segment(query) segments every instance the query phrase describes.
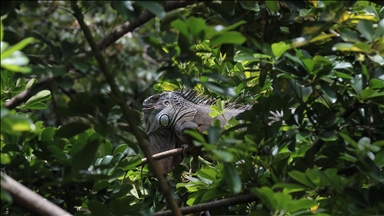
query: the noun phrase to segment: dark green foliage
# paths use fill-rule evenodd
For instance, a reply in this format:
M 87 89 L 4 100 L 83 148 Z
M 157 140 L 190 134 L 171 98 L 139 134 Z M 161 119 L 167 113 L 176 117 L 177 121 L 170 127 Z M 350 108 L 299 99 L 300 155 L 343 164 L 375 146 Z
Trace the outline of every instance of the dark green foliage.
M 384 186 L 383 178 L 384 156 L 384 29 L 384 8 L 367 1 L 351 2 L 343 1 L 265 1 L 265 5 L 250 1 L 223 1 L 201 2 L 169 12 L 163 10 L 162 2 L 151 1 L 91 2 L 84 1 L 79 3 L 95 40 L 99 41 L 126 21 L 134 22 L 145 9 L 158 16 L 102 50 L 108 66 L 131 108 L 130 115 L 142 130 L 140 115 L 142 101 L 150 95 L 164 91 L 171 91 L 187 87 L 218 100 L 211 108 L 211 116 L 222 115 L 225 101 L 254 105 L 237 118 L 228 119 L 228 125 L 221 129 L 217 122 L 204 134 L 188 131 L 197 146 L 202 146 L 204 157 L 184 159 L 184 164 L 166 176 L 180 206 L 196 205 L 237 195 L 253 193 L 259 197 L 258 201 L 235 206 L 226 206 L 211 210 L 212 215 L 238 214 L 265 215 L 384 215 Z M 138 166 L 143 156 L 132 133 L 132 127 L 122 117 L 120 108 L 94 58 L 90 54 L 80 27 L 72 16 L 69 2 L 34 2 L 2 3 L 1 14 L 8 16 L 2 18 L 1 37 L 1 157 L 2 171 L 72 214 L 81 215 L 149 215 L 154 211 L 167 210 L 167 205 L 156 180 L 146 166 Z M 1 190 L 1 214 L 27 214 L 24 210 L 14 206 L 8 192 Z M 8 100 L 30 88 L 32 97 L 10 110 L 6 108 Z M 270 111 L 282 113 L 280 118 L 274 118 Z

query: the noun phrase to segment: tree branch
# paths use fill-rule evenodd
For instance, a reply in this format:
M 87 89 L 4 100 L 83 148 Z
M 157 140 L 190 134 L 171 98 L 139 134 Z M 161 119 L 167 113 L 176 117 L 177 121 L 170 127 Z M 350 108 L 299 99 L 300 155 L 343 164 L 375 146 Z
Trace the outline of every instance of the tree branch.
M 180 208 L 182 214 L 189 214 L 197 212 L 214 209 L 216 208 L 227 207 L 240 204 L 247 203 L 258 200 L 258 196 L 251 194 L 247 194 L 249 195 L 243 195 L 239 196 L 211 202 L 200 204 L 192 206 Z M 158 216 L 168 216 L 172 215 L 172 212 L 168 210 L 169 211 L 165 211 L 157 212 L 153 215 Z
M 170 157 L 177 155 L 182 154 L 184 150 L 183 148 L 178 148 L 174 149 L 166 151 L 156 154 L 152 155 L 153 160 L 159 160 Z M 141 164 L 137 165 L 140 166 L 147 164 L 148 162 L 147 158 L 143 158 Z
M 1 187 L 11 195 L 13 199 L 17 202 L 20 207 L 27 209 L 40 215 L 47 215 L 58 216 L 56 215 L 65 216 L 70 216 L 70 214 L 51 202 L 47 200 L 38 194 L 16 181 L 12 178 L 5 174 L 6 173 L 1 172 L 0 174 L 2 179 L 1 182 Z
M 15 108 L 21 104 L 25 102 L 35 94 L 40 91 L 47 88 L 50 84 L 50 83 L 54 78 L 54 77 L 50 75 L 42 79 L 35 85 L 21 92 L 9 100 L 5 102 L 5 107 L 10 110 Z
M 143 13 L 142 12 L 136 21 L 132 22 L 126 22 L 118 27 L 111 33 L 107 36 L 100 40 L 96 43 L 98 48 L 102 50 L 109 46 L 116 41 L 126 34 L 126 33 L 131 32 L 137 28 L 138 27 L 144 24 L 150 20 L 155 17 L 155 15 L 146 9 Z M 173 1 L 167 2 L 164 6 L 164 11 L 166 12 L 187 6 L 196 3 L 195 1 L 185 1 L 184 0 L 177 2 Z M 89 47 L 87 50 L 90 51 Z
M 132 130 L 132 134 L 134 135 L 137 140 L 140 147 L 144 154 L 147 158 L 149 166 L 154 174 L 154 176 L 158 179 L 160 187 L 166 198 L 167 203 L 172 212 L 173 215 L 182 215 L 175 200 L 174 199 L 167 182 L 166 181 L 157 165 L 153 159 L 149 150 L 145 143 L 144 139 L 144 135 L 142 131 L 138 128 L 133 118 L 131 118 L 132 114 L 132 110 L 128 107 L 119 88 L 115 82 L 113 74 L 109 71 L 105 60 L 93 38 L 91 32 L 87 26 L 84 21 L 82 12 L 78 6 L 76 2 L 72 1 L 71 6 L 74 12 L 74 15 L 78 22 L 83 32 L 85 37 L 89 44 L 92 50 L 93 55 L 97 61 L 104 76 L 111 89 L 112 94 L 115 98 L 121 109 L 124 118 L 128 123 Z

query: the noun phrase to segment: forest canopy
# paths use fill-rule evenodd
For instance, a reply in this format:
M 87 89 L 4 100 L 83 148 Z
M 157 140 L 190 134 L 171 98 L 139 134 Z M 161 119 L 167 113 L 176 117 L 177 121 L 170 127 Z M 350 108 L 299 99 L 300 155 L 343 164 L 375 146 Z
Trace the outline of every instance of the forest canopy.
M 289 1 L 179 1 L 1 1 L 1 153 L 1 215 L 179 215 L 384 215 L 384 58 L 384 4 L 380 1 L 319 1 L 315 0 Z M 152 158 L 143 117 L 143 101 L 150 96 L 164 92 L 183 91 L 190 89 L 203 97 L 215 99 L 209 106 L 209 118 L 223 116 L 229 105 L 248 108 L 235 118 L 226 119 L 225 126 L 215 121 L 206 131 L 186 130 L 188 141 L 198 148 L 188 155 L 179 145 Z M 155 160 L 176 155 L 183 157 L 183 162 L 171 171 L 163 174 Z

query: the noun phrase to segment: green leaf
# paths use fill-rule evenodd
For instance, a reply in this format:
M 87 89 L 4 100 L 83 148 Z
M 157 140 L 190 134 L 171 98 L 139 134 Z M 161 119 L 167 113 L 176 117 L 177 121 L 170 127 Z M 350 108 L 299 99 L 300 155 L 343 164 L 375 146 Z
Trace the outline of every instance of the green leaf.
M 50 145 L 49 147 L 48 145 L 48 149 L 59 159 L 67 159 L 67 157 L 65 153 L 63 153 L 63 150 L 58 147 L 54 145 Z
M 96 192 L 101 190 L 109 186 L 110 184 L 107 180 L 103 179 L 102 180 L 96 181 L 93 186 L 92 189 L 93 191 L 97 191 Z
M 246 61 L 260 61 L 264 59 L 271 59 L 272 57 L 268 55 L 257 53 L 252 54 L 246 53 L 240 53 L 242 52 L 235 54 L 234 59 L 234 60 L 239 62 Z
M 121 168 L 117 168 L 117 170 L 116 168 L 110 177 L 109 176 L 108 182 L 112 183 L 114 181 L 125 175 L 125 171 Z
M 19 108 L 23 109 L 27 109 L 38 110 L 42 110 L 47 108 L 47 107 L 44 103 L 38 102 L 37 103 L 33 103 L 24 105 Z
M 118 146 L 114 149 L 113 154 L 114 155 L 121 153 L 125 153 L 123 152 L 127 149 L 128 145 L 126 144 L 122 144 Z
M 201 35 L 200 35 L 203 30 L 205 29 L 206 25 L 204 19 L 201 18 L 191 17 L 189 19 L 188 17 L 187 23 L 189 30 L 195 38 L 200 38 Z
M 287 212 L 294 212 L 302 209 L 306 209 L 306 210 L 317 205 L 315 201 L 306 199 L 299 199 L 301 200 L 296 200 L 292 202 L 288 205 Z
M 71 163 L 72 170 L 72 174 L 74 174 L 74 175 L 79 173 L 79 171 L 88 169 L 89 167 L 92 163 L 94 161 L 95 155 L 100 144 L 99 137 L 96 133 L 95 135 L 97 135 L 92 138 L 91 136 L 88 141 L 81 150 L 80 150 L 75 154 L 73 155 Z
M 276 43 L 272 44 L 271 48 L 272 48 L 273 55 L 276 57 L 281 57 L 283 53 L 285 53 L 289 48 L 290 50 L 290 45 L 285 43 L 282 41 L 278 42 L 280 43 Z
M 375 34 L 373 27 L 373 23 L 370 21 L 364 20 L 360 20 L 358 24 L 357 23 L 357 28 L 362 36 L 366 38 L 370 44 L 371 41 L 372 43 L 374 32 Z
M 0 158 L 1 164 L 6 165 L 11 163 L 11 159 L 9 154 L 4 153 L 0 153 Z
M 326 131 L 319 134 L 319 136 L 322 140 L 327 141 L 336 141 L 338 139 L 338 135 L 336 131 L 334 130 L 329 130 L 331 131 Z
M 267 8 L 271 10 L 272 11 L 279 11 L 280 7 L 280 5 L 279 1 L 266 1 L 265 3 Z
M 226 181 L 228 185 L 229 189 L 232 194 L 239 194 L 242 188 L 240 176 L 238 174 L 234 166 L 230 163 L 224 163 L 224 172 Z
M 272 188 L 274 189 L 278 188 L 282 188 L 284 193 L 291 193 L 296 192 L 303 191 L 307 189 L 307 187 L 303 187 L 302 185 L 290 183 L 277 183 L 275 184 L 274 184 Z
M 4 31 L 2 21 L 1 19 L 0 24 L 0 40 L 2 43 L 4 35 Z M 0 45 L 3 46 L 3 44 Z M 2 49 L 1 52 L 3 51 Z
M 245 20 L 242 20 L 238 22 L 224 28 L 222 31 L 228 31 L 236 29 L 238 27 L 247 23 Z
M 292 202 L 292 196 L 288 194 L 280 193 L 282 192 L 278 192 L 273 194 L 273 199 L 274 199 L 276 203 L 275 208 L 277 210 L 283 211 L 287 209 L 289 204 Z
M 222 33 L 221 33 L 212 37 L 210 41 L 210 46 L 215 46 L 223 44 L 242 44 L 245 42 L 246 38 L 239 32 L 224 32 Z
M 360 40 L 360 36 L 354 31 L 348 29 L 341 31 L 341 35 L 340 37 L 346 42 L 350 42 L 354 43 L 361 42 Z
M 384 145 L 384 140 L 379 140 L 374 142 L 371 144 L 379 147 L 383 147 Z
M 83 132 L 91 127 L 91 125 L 80 122 L 73 122 L 66 124 L 61 127 L 56 131 L 55 136 L 55 137 L 62 138 L 67 138 L 72 137 L 78 134 Z
M 343 133 L 339 132 L 339 134 L 344 140 L 345 141 L 350 144 L 356 149 L 358 149 L 358 145 L 356 141 L 355 141 L 350 137 L 347 135 Z
M 113 8 L 122 16 L 125 21 L 131 21 L 136 20 L 140 13 L 139 9 L 136 9 L 132 3 L 131 1 L 112 1 L 111 4 L 112 8 Z
M 21 152 L 22 148 L 23 147 L 17 144 L 7 144 L 3 147 L 2 147 L 1 151 L 2 153 L 15 152 Z
M 2 118 L 8 115 L 9 111 L 7 108 L 1 107 L 0 116 Z
M 224 191 L 220 189 L 212 189 L 207 191 L 206 191 L 201 198 L 201 202 L 209 202 L 215 199 L 219 199 L 224 196 L 229 194 L 228 193 L 227 191 Z
M 376 78 L 374 78 L 370 80 L 369 87 L 373 89 L 384 89 L 384 81 Z
M 337 95 L 329 85 L 327 82 L 321 80 L 320 83 L 321 88 L 322 92 L 326 95 L 328 100 L 332 103 L 335 103 L 337 99 Z
M 351 200 L 352 200 L 363 207 L 367 207 L 369 205 L 366 199 L 364 198 L 367 196 L 365 196 L 357 189 L 349 187 L 348 187 L 344 189 L 344 193 L 348 196 L 349 196 Z
M 119 166 L 120 167 L 124 170 L 129 170 L 134 168 L 141 163 L 141 157 L 137 155 L 130 155 L 124 158 L 120 161 Z
M 206 166 L 202 167 L 199 171 L 198 169 L 197 174 L 199 177 L 207 179 L 213 182 L 217 180 L 216 179 L 217 171 L 214 169 L 210 167 Z
M 225 162 L 232 162 L 233 158 L 234 158 L 232 154 L 228 152 L 221 150 L 212 149 L 212 153 L 216 156 L 221 160 Z
M 312 72 L 314 68 L 314 61 L 312 59 L 304 58 L 306 57 L 300 59 L 302 60 L 302 61 L 306 67 L 309 73 L 313 73 Z
M 306 174 L 296 170 L 294 170 L 288 173 L 288 175 L 292 178 L 298 182 L 303 184 L 304 185 L 310 187 L 308 188 L 313 188 L 316 186 L 307 178 Z
M 135 4 L 141 5 L 143 7 L 147 9 L 157 16 L 163 19 L 166 14 L 162 6 L 158 3 L 154 1 L 135 1 Z
M 221 133 L 221 129 L 216 127 L 210 126 L 208 129 L 208 137 L 209 143 L 214 145 L 219 140 Z
M 7 191 L 2 188 L 0 189 L 1 195 L 1 200 L 7 202 L 7 203 L 11 203 L 13 202 L 13 198 L 12 197 Z M 3 179 L 0 180 L 3 181 Z
M 2 51 L 0 59 L 2 60 L 9 57 L 16 52 L 21 50 L 26 46 L 33 42 L 35 39 L 31 37 L 24 39 L 18 43 L 9 48 L 3 52 Z M 3 64 L 3 61 L 1 61 L 1 64 Z M 21 53 L 20 51 L 19 53 Z
M 11 133 L 14 132 L 31 131 L 35 130 L 35 126 L 32 121 L 28 118 L 20 115 L 21 116 L 16 116 L 12 115 L 12 116 L 9 115 L 4 117 L 1 120 L 1 128 L 2 132 L 4 130 Z
M 268 187 L 264 186 L 261 188 L 253 188 L 252 191 L 258 197 L 270 208 L 272 209 L 276 209 L 277 203 L 275 199 L 272 197 L 274 197 L 274 193 L 272 189 Z
M 28 64 L 29 63 L 29 59 L 27 58 L 25 54 L 24 54 L 20 51 L 15 51 L 7 58 L 1 59 L 1 67 L 14 72 L 26 73 L 30 73 L 31 72 L 31 68 L 27 67 L 21 67 Z
M 352 86 L 357 94 L 360 95 L 361 95 L 361 94 L 363 87 L 363 81 L 362 74 L 358 74 L 354 77 L 353 81 L 353 85 Z
M 104 205 L 100 202 L 96 200 L 92 200 L 88 202 L 88 207 L 89 209 L 92 213 L 92 215 L 108 216 L 111 215 L 108 209 L 107 205 Z
M 118 192 L 114 192 L 112 195 L 112 197 L 118 198 L 127 196 L 129 193 L 133 188 L 133 186 L 129 184 L 124 184 L 124 182 L 121 186 L 120 190 Z
M 376 153 L 374 161 L 377 167 L 381 168 L 384 167 L 384 148 L 383 148 L 378 152 Z
M 378 27 L 376 29 L 376 37 L 379 38 L 384 36 L 384 19 L 381 19 L 378 24 Z
M 364 43 L 357 43 L 353 44 L 347 43 L 338 43 L 332 47 L 335 52 L 336 50 L 339 51 L 356 52 L 367 53 L 371 53 L 372 51 L 372 49 L 368 44 Z
M 30 79 L 26 85 L 26 87 L 27 89 L 32 87 L 34 84 L 38 82 L 38 80 L 34 78 Z
M 174 28 L 178 30 L 184 37 L 188 39 L 190 36 L 189 30 L 188 27 L 185 22 L 179 19 L 174 21 L 171 24 Z
M 37 93 L 37 94 L 33 96 L 28 100 L 26 101 L 25 105 L 33 104 L 45 101 L 50 99 L 51 97 L 51 92 L 48 90 L 43 90 Z
M 369 98 L 376 93 L 377 93 L 377 91 L 373 89 L 369 88 L 362 90 L 361 94 L 361 98 L 364 100 Z

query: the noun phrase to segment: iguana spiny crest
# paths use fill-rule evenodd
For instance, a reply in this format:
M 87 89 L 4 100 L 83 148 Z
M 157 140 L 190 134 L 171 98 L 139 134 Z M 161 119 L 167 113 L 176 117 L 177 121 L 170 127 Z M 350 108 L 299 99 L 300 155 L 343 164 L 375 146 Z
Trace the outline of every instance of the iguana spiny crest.
M 185 130 L 190 129 L 199 131 L 201 133 L 206 130 L 215 120 L 219 120 L 222 126 L 226 125 L 228 120 L 232 117 L 237 115 L 252 106 L 245 106 L 238 108 L 232 103 L 225 105 L 224 117 L 220 115 L 212 119 L 209 114 L 211 111 L 210 106 L 216 103 L 216 100 L 206 97 L 200 97 L 195 90 L 179 90 L 181 91 L 166 92 L 148 97 L 143 103 L 143 119 L 146 126 L 146 132 L 149 136 L 149 141 L 148 145 L 152 154 L 154 154 L 180 147 L 184 145 L 193 145 L 191 141 L 184 133 Z M 181 155 L 170 158 L 163 159 L 158 162 L 164 174 L 169 172 L 182 161 L 183 157 Z

